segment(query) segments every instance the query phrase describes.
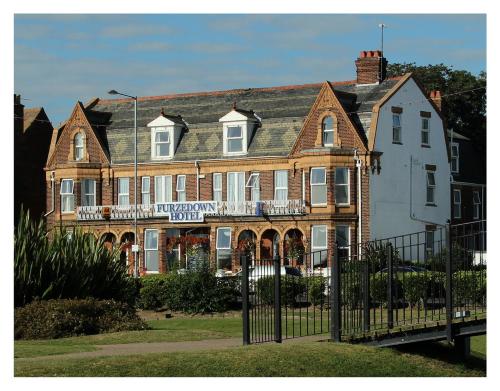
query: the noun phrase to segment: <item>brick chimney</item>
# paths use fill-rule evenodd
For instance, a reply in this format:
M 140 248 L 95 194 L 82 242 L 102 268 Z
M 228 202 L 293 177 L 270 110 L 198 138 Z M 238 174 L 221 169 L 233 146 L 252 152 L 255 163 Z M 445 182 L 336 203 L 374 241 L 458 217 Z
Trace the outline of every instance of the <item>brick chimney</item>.
M 434 90 L 436 91 L 431 91 L 429 97 L 430 95 L 430 99 L 433 101 L 440 111 L 442 110 L 442 99 L 441 94 L 439 90 Z
M 376 50 L 374 51 L 361 51 L 359 57 L 355 62 L 357 70 L 357 84 L 371 84 L 380 82 L 385 79 L 386 75 L 387 60 L 383 58 L 380 50 Z
M 14 94 L 14 127 L 15 133 L 20 134 L 23 132 L 24 125 L 23 124 L 24 110 L 24 106 L 21 102 L 21 95 L 18 95 Z

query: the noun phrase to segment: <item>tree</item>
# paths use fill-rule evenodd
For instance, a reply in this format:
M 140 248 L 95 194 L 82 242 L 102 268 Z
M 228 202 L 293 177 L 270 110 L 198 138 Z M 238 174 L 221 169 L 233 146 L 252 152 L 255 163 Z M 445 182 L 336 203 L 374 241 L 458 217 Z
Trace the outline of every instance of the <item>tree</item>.
M 450 66 L 442 64 L 434 65 L 418 66 L 414 63 L 388 64 L 387 73 L 388 77 L 401 75 L 409 72 L 413 73 L 415 77 L 424 87 L 429 92 L 433 90 L 439 90 L 443 96 L 442 111 L 445 118 L 447 127 L 473 140 L 479 151 L 485 154 L 486 150 L 486 72 L 482 71 L 476 76 L 466 70 L 455 70 Z

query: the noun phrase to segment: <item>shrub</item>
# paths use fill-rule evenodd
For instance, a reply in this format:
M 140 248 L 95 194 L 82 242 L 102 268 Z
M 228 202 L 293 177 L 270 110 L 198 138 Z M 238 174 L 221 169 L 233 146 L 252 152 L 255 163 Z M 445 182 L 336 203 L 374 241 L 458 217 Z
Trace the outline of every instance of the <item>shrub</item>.
M 431 278 L 425 273 L 412 272 L 410 273 L 405 273 L 404 278 L 402 278 L 402 285 L 404 293 L 404 298 L 412 307 L 420 301 L 425 303 L 427 299 L 429 291 Z
M 118 250 L 110 251 L 106 248 L 103 241 L 98 241 L 93 235 L 83 233 L 81 229 L 77 229 L 70 235 L 64 228 L 54 233 L 52 241 L 48 239 L 44 223 L 32 221 L 28 213 L 21 212 L 20 220 L 15 232 L 14 249 L 14 273 L 15 303 L 16 307 L 27 304 L 36 298 L 41 299 L 83 298 L 92 297 L 102 299 L 113 299 L 127 302 L 132 304 L 135 299 L 135 284 L 127 274 L 125 263 L 120 261 Z
M 137 305 L 139 308 L 151 310 L 160 308 L 166 305 L 167 299 L 167 288 L 169 275 L 163 274 L 158 274 L 156 275 L 150 275 L 140 279 L 140 285 L 139 296 L 137 300 Z
M 318 305 L 323 304 L 329 300 L 325 295 L 327 291 L 327 278 L 320 276 L 315 276 L 311 277 L 305 277 L 305 283 L 307 287 L 308 298 L 308 302 L 314 305 Z
M 457 304 L 483 303 L 486 298 L 486 273 L 485 269 L 480 271 L 459 271 L 454 273 L 452 277 L 452 286 L 456 296 Z
M 100 333 L 133 330 L 143 330 L 148 328 L 145 322 L 140 319 L 135 312 L 134 308 L 125 303 L 118 302 L 111 300 L 99 300 L 91 299 L 77 300 L 61 299 L 63 300 L 34 301 L 25 306 L 15 309 L 15 339 L 50 339 L 74 336 L 96 334 Z
M 306 283 L 303 277 L 285 275 L 287 276 L 281 276 L 281 301 L 282 305 L 293 306 L 297 306 L 297 296 L 303 295 L 306 291 Z M 259 299 L 262 303 L 270 305 L 274 303 L 274 285 L 275 283 L 274 276 L 270 276 L 257 279 L 256 289 Z

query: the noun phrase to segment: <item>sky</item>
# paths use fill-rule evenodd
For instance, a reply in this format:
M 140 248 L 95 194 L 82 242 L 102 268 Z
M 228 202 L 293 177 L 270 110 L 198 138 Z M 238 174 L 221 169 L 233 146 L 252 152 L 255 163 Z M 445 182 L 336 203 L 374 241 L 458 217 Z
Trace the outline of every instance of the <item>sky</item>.
M 442 63 L 477 74 L 486 68 L 486 16 L 481 14 L 429 15 L 408 14 L 404 15 L 348 14 L 294 15 L 265 14 L 255 15 L 231 15 L 161 14 L 145 15 L 73 14 L 41 15 L 15 14 L 14 19 L 14 74 L 15 94 L 21 94 L 25 107 L 44 107 L 54 126 L 68 118 L 77 100 L 84 102 L 93 97 L 111 98 L 107 93 L 111 88 L 130 95 L 145 96 L 187 92 L 273 86 L 355 79 L 354 62 L 361 50 L 379 49 L 381 38 L 379 23 L 388 25 L 384 32 L 384 52 L 389 62 L 413 62 L 422 65 Z

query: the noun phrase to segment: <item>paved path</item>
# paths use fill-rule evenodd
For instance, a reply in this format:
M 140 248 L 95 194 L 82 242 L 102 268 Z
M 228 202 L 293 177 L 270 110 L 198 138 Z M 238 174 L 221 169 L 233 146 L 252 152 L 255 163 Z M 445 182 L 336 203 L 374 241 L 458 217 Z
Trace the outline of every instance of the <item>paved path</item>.
M 242 338 L 231 338 L 229 339 L 215 339 L 195 341 L 168 342 L 132 343 L 124 344 L 94 345 L 99 349 L 94 351 L 72 353 L 26 358 L 18 358 L 15 360 L 28 360 L 32 361 L 57 359 L 78 358 L 87 358 L 107 356 L 130 355 L 156 353 L 179 352 L 213 350 L 242 347 Z M 322 336 L 312 336 L 293 339 L 285 340 L 282 342 L 288 344 L 292 343 L 323 341 L 328 337 Z

